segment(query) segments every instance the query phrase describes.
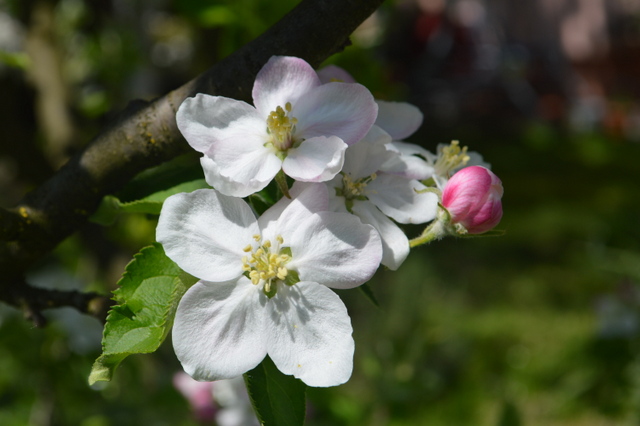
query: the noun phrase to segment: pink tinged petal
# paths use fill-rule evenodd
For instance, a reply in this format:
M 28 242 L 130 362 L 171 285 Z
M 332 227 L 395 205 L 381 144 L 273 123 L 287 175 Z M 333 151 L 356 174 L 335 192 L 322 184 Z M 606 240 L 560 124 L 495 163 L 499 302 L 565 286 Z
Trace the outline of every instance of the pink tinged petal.
M 462 224 L 470 234 L 475 234 L 485 232 L 498 224 L 502 216 L 501 198 L 503 194 L 503 189 L 500 179 L 488 169 L 480 166 L 472 166 L 460 169 L 447 183 L 442 194 L 442 203 L 447 209 L 451 215 L 452 222 Z
M 279 106 L 284 107 L 288 101 L 294 106 L 300 97 L 304 96 L 315 87 L 320 86 L 320 81 L 314 69 L 306 62 L 300 58 L 281 56 L 272 56 L 259 72 L 256 77 L 252 93 L 254 104 L 264 121 L 267 116 Z
M 267 317 L 265 306 L 267 298 L 258 286 L 253 285 L 246 277 L 224 283 L 208 283 L 200 281 L 189 289 L 179 303 L 172 331 L 172 339 L 175 352 L 185 371 L 197 381 L 212 381 L 237 377 L 258 365 L 264 358 L 267 352 L 267 340 L 265 332 L 265 324 Z
M 391 138 L 388 134 L 378 127 L 374 125 L 363 139 L 352 145 L 347 150 L 345 156 L 345 163 L 342 171 L 348 174 L 355 179 L 366 177 L 380 170 L 380 167 L 390 159 L 395 154 L 387 149 L 386 144 L 391 142 Z
M 219 167 L 211 158 L 204 156 L 200 160 L 207 183 L 223 194 L 225 195 L 242 198 L 259 191 L 266 187 L 272 178 L 263 180 L 252 179 L 245 183 L 235 181 L 220 174 Z
M 391 135 L 394 140 L 404 139 L 412 134 L 421 126 L 423 119 L 423 115 L 419 109 L 412 104 L 401 102 L 389 102 L 377 100 L 378 108 L 378 114 L 375 124 Z
M 163 206 L 156 231 L 156 238 L 163 246 L 167 256 L 175 262 L 184 270 L 195 277 L 212 282 L 221 282 L 236 278 L 242 274 L 242 263 L 243 249 L 259 231 L 256 218 L 247 203 L 240 199 L 223 195 L 212 189 L 203 189 L 188 193 L 180 193 L 167 198 Z
M 336 288 L 353 288 L 369 280 L 376 270 L 382 257 L 382 249 L 379 234 L 372 226 L 363 224 L 358 218 L 351 214 L 330 212 L 321 212 L 314 215 L 303 223 L 299 225 L 297 230 L 292 236 L 290 245 L 292 253 L 292 258 L 287 267 L 297 271 L 301 280 L 317 282 L 326 286 Z
M 384 214 L 401 223 L 413 223 L 417 224 L 427 222 L 435 218 L 437 211 L 438 196 L 432 192 L 422 192 L 427 188 L 416 180 L 411 180 L 390 174 L 379 174 L 377 178 L 367 185 L 365 194 L 369 200 L 381 210 Z
M 410 248 L 408 239 L 402 230 L 391 220 L 369 201 L 361 201 L 355 200 L 352 209 L 353 213 L 361 219 L 363 223 L 372 225 L 377 230 L 380 235 L 382 243 L 383 255 L 381 263 L 385 266 L 392 270 L 397 270 L 404 261 L 410 252 Z
M 203 94 L 199 94 L 194 97 L 185 99 L 180 106 L 176 115 L 177 126 L 189 144 L 196 150 L 203 153 L 209 150 L 211 146 L 221 139 L 226 139 L 231 135 L 247 132 L 252 133 L 255 129 L 260 130 L 264 133 L 264 121 L 260 120 L 262 128 L 256 128 L 258 116 L 256 109 L 244 102 L 228 98 Z
M 435 157 L 430 152 L 419 146 L 414 144 L 396 141 L 387 145 L 387 148 L 398 153 L 398 155 L 394 156 L 381 167 L 382 171 L 411 179 L 422 180 L 428 179 L 433 176 L 434 171 L 433 162 Z
M 322 84 L 333 82 L 356 83 L 356 81 L 347 71 L 340 67 L 333 65 L 329 65 L 324 67 L 317 71 L 319 77 Z
M 354 343 L 352 336 L 352 326 L 345 306 L 338 296 L 329 289 L 317 283 L 302 281 L 291 287 L 283 285 L 279 286 L 277 294 L 268 302 L 268 354 L 281 372 L 300 379 L 309 386 L 320 387 L 336 386 L 346 382 L 351 376 L 353 365 Z
M 309 92 L 307 96 L 300 99 L 293 107 L 292 113 L 298 120 L 294 137 L 298 140 L 321 136 L 337 136 L 349 145 L 354 144 L 365 136 L 375 121 L 377 113 L 377 105 L 368 89 L 359 84 L 335 83 L 329 83 L 318 87 Z
M 334 136 L 329 137 L 315 137 L 304 141 L 296 148 L 290 149 L 282 165 L 283 171 L 289 176 L 297 180 L 305 182 L 323 182 L 331 179 L 341 170 L 344 163 L 344 157 L 347 146 L 342 140 Z
M 283 197 L 271 207 L 262 214 L 258 220 L 259 225 L 263 232 L 263 238 L 268 239 L 274 238 L 279 234 L 286 238 L 296 229 L 298 224 L 309 218 L 311 214 L 328 209 L 328 191 L 326 185 L 322 184 L 295 182 L 290 191 L 291 199 Z

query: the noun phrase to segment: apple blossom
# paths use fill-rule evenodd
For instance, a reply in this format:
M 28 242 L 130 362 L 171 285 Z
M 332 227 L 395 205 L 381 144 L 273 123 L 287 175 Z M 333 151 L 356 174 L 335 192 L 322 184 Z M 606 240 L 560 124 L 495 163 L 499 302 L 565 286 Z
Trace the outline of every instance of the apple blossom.
M 176 117 L 178 127 L 189 144 L 196 150 L 204 154 L 201 160 L 207 182 L 225 195 L 244 197 L 262 189 L 281 171 L 298 181 L 320 182 L 332 179 L 342 168 L 345 149 L 364 136 L 376 119 L 377 107 L 370 92 L 359 84 L 336 83 L 322 84 L 315 71 L 302 58 L 273 56 L 257 74 L 252 93 L 254 107 L 244 102 L 224 97 L 199 94 L 184 101 L 178 110 Z
M 214 380 L 236 377 L 255 367 L 268 355 L 281 372 L 298 377 L 309 386 L 334 386 L 345 382 L 351 376 L 354 346 L 350 321 L 346 308 L 338 296 L 328 288 L 353 288 L 367 281 L 377 269 L 382 256 L 380 238 L 372 226 L 363 224 L 352 215 L 327 211 L 328 195 L 326 185 L 297 183 L 291 189 L 292 199 L 282 198 L 258 219 L 244 200 L 224 195 L 213 189 L 173 195 L 165 201 L 158 223 L 157 240 L 163 244 L 166 254 L 184 270 L 200 279 L 183 297 L 177 309 L 173 330 L 174 349 L 185 371 L 197 380 Z
M 470 166 L 462 169 L 453 175 L 446 185 L 442 195 L 442 204 L 447 210 L 451 217 L 451 223 L 462 225 L 468 234 L 478 234 L 490 230 L 498 224 L 502 216 L 501 198 L 503 194 L 503 188 L 500 179 L 488 169 L 480 166 Z
M 398 154 L 387 149 L 387 144 L 391 141 L 391 137 L 377 126 L 373 126 L 365 138 L 347 149 L 344 167 L 340 174 L 326 184 L 332 188 L 330 206 L 333 211 L 348 211 L 358 216 L 365 223 L 373 225 L 379 233 L 382 240 L 383 252 L 382 264 L 394 270 L 400 266 L 409 253 L 409 242 L 405 234 L 393 221 L 418 224 L 430 221 L 436 217 L 438 197 L 435 193 L 429 192 L 425 186 L 417 180 L 379 171 L 382 165 Z

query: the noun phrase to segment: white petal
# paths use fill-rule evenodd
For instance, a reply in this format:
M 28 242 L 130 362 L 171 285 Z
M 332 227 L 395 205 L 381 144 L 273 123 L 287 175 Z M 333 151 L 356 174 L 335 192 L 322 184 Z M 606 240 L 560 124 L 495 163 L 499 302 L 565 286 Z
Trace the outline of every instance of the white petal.
M 317 71 L 318 76 L 323 84 L 333 82 L 356 83 L 356 81 L 347 71 L 340 67 L 333 65 L 328 65 Z
M 357 179 L 368 176 L 380 170 L 380 167 L 388 161 L 393 156 L 398 156 L 387 149 L 386 144 L 391 142 L 391 138 L 388 134 L 378 127 L 374 125 L 363 139 L 352 145 L 347 150 L 345 156 L 345 163 L 342 171 L 349 174 L 352 178 Z
M 326 286 L 336 288 L 353 288 L 369 280 L 379 265 L 382 255 L 380 238 L 376 230 L 369 225 L 364 225 L 356 216 L 344 213 L 326 212 L 318 212 L 297 227 L 296 231 L 292 236 L 291 244 L 292 258 L 287 267 L 298 271 L 301 280 L 317 282 Z
M 329 195 L 328 211 L 344 213 L 349 213 L 346 207 L 346 201 L 344 197 L 333 194 L 331 193 L 335 191 L 333 187 L 329 187 L 330 194 Z
M 280 56 L 272 56 L 256 76 L 252 94 L 255 107 L 265 121 L 271 111 L 275 110 L 278 105 L 284 108 L 286 103 L 291 102 L 294 106 L 300 97 L 321 84 L 317 74 L 309 64 L 300 58 Z
M 294 105 L 292 115 L 298 119 L 295 136 L 299 139 L 307 139 L 320 136 L 337 136 L 348 145 L 355 143 L 364 137 L 374 123 L 377 113 L 377 106 L 370 92 L 363 86 L 359 84 L 337 83 L 327 83 L 312 90 Z
M 354 342 L 352 336 L 352 327 L 346 308 L 338 296 L 327 288 L 314 282 L 300 282 L 293 286 L 281 285 L 275 297 L 269 300 L 268 307 L 269 312 L 268 339 L 268 354 L 280 371 L 300 379 L 309 386 L 320 387 L 335 386 L 346 382 L 351 376 L 353 365 Z
M 412 104 L 401 102 L 389 102 L 377 100 L 378 108 L 378 115 L 375 123 L 392 136 L 394 140 L 399 140 L 409 136 L 415 132 L 421 126 L 423 119 L 423 115 L 419 109 Z
M 432 192 L 420 192 L 427 188 L 416 180 L 411 180 L 390 174 L 380 174 L 377 178 L 367 185 L 366 190 L 366 197 L 386 215 L 401 223 L 424 223 L 434 219 L 437 211 L 438 196 Z
M 236 377 L 252 369 L 263 360 L 267 352 L 267 339 L 265 335 L 266 309 L 267 298 L 262 291 L 244 276 L 238 280 L 225 283 L 211 283 L 199 282 L 190 288 L 181 300 L 176 313 L 172 334 L 174 350 L 185 371 L 195 379 L 201 381 L 211 381 Z
M 360 201 L 356 200 L 353 205 L 352 210 L 363 222 L 372 225 L 379 232 L 382 242 L 383 255 L 381 263 L 385 266 L 392 270 L 396 270 L 404 261 L 410 252 L 410 248 L 408 239 L 402 230 L 376 207 L 370 201 Z
M 325 184 L 319 183 L 307 183 L 296 181 L 289 192 L 292 198 L 283 197 L 261 215 L 258 221 L 260 227 L 263 231 L 264 237 L 268 239 L 275 237 L 280 228 L 287 227 L 293 230 L 301 221 L 305 220 L 313 213 L 321 211 L 326 211 L 328 208 L 328 191 Z M 272 222 L 276 229 L 272 231 L 264 231 Z M 275 224 L 276 220 L 286 226 L 279 226 Z
M 304 141 L 296 148 L 289 150 L 287 156 L 284 161 L 282 166 L 284 173 L 293 178 L 305 182 L 322 182 L 332 179 L 342 168 L 344 161 L 344 157 L 347 146 L 342 140 L 334 136 L 329 137 L 315 137 Z
M 242 274 L 242 258 L 245 254 L 242 249 L 250 242 L 253 235 L 259 232 L 256 218 L 247 203 L 240 199 L 223 195 L 212 189 L 203 189 L 188 193 L 179 193 L 167 198 L 163 206 L 156 231 L 156 238 L 163 246 L 168 257 L 178 264 L 183 270 L 196 277 L 207 281 L 220 282 L 236 278 Z
M 433 163 L 435 160 L 435 156 L 425 149 L 417 145 L 409 143 L 395 141 L 387 145 L 387 148 L 392 151 L 396 151 L 399 155 L 393 157 L 382 165 L 381 170 L 386 172 L 391 173 L 411 179 L 424 180 L 432 177 L 434 170 Z
M 249 180 L 249 182 L 238 182 L 220 174 L 218 165 L 210 158 L 204 155 L 200 160 L 205 176 L 206 182 L 224 195 L 243 198 L 261 190 L 268 185 L 272 178 L 260 180 L 254 179 Z
M 255 108 L 244 102 L 228 98 L 203 94 L 198 94 L 194 97 L 185 99 L 178 109 L 176 116 L 177 126 L 189 144 L 196 150 L 204 153 L 217 141 L 228 137 L 229 132 L 236 133 L 245 129 L 254 129 L 259 122 L 255 122 L 259 117 Z M 260 121 L 264 129 L 264 121 L 260 120 Z

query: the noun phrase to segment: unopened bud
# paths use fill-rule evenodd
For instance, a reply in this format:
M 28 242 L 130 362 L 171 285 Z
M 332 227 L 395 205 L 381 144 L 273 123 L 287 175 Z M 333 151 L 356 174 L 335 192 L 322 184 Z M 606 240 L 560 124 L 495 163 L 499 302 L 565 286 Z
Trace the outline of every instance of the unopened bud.
M 463 226 L 469 234 L 479 234 L 490 230 L 500 222 L 503 213 L 501 202 L 503 191 L 501 180 L 491 171 L 481 166 L 470 166 L 460 170 L 451 177 L 444 188 L 442 196 L 442 204 L 448 211 L 451 217 L 451 223 Z

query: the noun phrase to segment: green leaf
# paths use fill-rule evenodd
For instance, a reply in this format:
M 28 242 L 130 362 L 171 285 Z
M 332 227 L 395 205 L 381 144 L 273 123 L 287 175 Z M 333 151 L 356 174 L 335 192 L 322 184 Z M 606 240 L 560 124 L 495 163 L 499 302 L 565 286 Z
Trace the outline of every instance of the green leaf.
M 268 356 L 256 368 L 244 374 L 245 382 L 253 407 L 262 426 L 296 426 L 304 424 L 305 416 L 305 395 L 306 385 L 298 379 L 280 372 Z
M 209 186 L 203 178 L 191 181 L 181 183 L 169 188 L 155 192 L 138 200 L 128 202 L 124 202 L 114 196 L 110 195 L 105 196 L 97 210 L 90 218 L 91 221 L 102 225 L 109 225 L 113 223 L 120 213 L 127 213 L 160 214 L 163 203 L 169 196 L 183 192 L 191 192 L 198 189 L 209 188 Z
M 161 246 L 157 243 L 141 250 L 127 266 L 119 284 L 119 288 L 114 291 L 114 299 L 117 303 L 109 313 L 104 330 L 102 344 L 103 352 L 93 365 L 89 378 L 90 384 L 100 381 L 110 381 L 118 365 L 129 355 L 139 353 L 150 353 L 155 351 L 165 339 L 172 325 L 178 303 L 185 292 L 197 279 L 185 273 L 166 256 Z

